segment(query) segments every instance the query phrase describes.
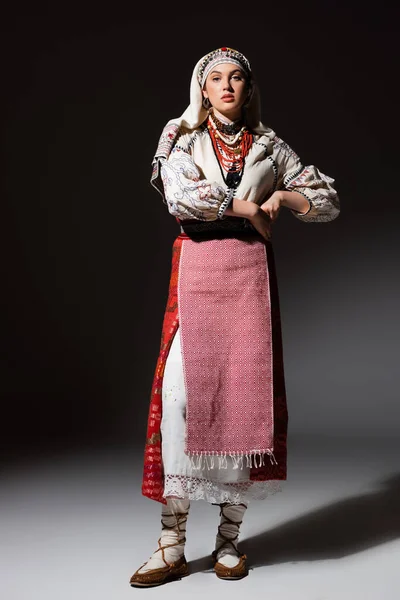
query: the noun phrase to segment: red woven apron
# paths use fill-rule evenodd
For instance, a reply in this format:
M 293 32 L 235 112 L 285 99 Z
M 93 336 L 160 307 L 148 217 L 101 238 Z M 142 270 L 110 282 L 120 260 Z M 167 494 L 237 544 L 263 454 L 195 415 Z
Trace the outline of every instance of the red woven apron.
M 144 467 L 142 483 L 142 494 L 152 499 L 165 503 L 164 492 L 160 428 L 162 416 L 162 385 L 165 366 L 171 344 L 179 325 L 178 316 L 178 282 L 180 268 L 182 244 L 189 239 L 187 235 L 183 234 L 177 237 L 173 245 L 172 256 L 172 264 L 169 293 L 162 330 L 161 345 L 152 386 L 144 456 Z M 268 268 L 268 279 L 270 298 L 270 317 L 272 344 L 272 384 L 273 398 L 271 419 L 273 423 L 272 440 L 273 451 L 276 461 L 270 461 L 266 454 L 260 467 L 260 462 L 250 468 L 250 480 L 255 481 L 278 480 L 286 480 L 287 447 L 286 449 L 288 419 L 284 378 L 281 327 L 278 293 L 274 259 L 272 246 L 270 242 L 265 242 Z M 185 305 L 184 314 L 188 315 L 187 309 Z M 266 389 L 266 395 L 271 391 Z M 263 380 L 267 384 L 265 376 Z M 257 241 L 261 238 L 256 236 Z

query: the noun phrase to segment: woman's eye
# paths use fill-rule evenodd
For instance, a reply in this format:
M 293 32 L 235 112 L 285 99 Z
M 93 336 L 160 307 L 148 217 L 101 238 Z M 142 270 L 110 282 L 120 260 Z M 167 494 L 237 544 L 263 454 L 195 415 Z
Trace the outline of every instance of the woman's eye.
M 214 77 L 213 79 L 212 77 L 212 81 L 219 81 L 219 78 L 218 77 Z

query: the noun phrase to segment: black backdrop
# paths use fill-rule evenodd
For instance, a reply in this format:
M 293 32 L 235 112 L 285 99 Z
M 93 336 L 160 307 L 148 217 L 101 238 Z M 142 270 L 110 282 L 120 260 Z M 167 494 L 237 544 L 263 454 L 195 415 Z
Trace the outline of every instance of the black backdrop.
M 360 246 L 371 249 L 370 257 L 399 255 L 395 246 L 400 205 L 397 193 L 395 92 L 399 33 L 391 6 L 382 2 L 369 8 L 363 3 L 316 2 L 250 5 L 248 14 L 245 3 L 230 9 L 207 3 L 195 8 L 140 6 L 69 3 L 11 4 L 1 20 L 2 72 L 2 206 L 1 217 L 3 310 L 1 387 L 4 456 L 10 459 L 22 453 L 34 454 L 76 444 L 145 439 L 143 430 L 167 292 L 171 245 L 178 227 L 149 183 L 152 156 L 164 123 L 184 110 L 188 102 L 190 76 L 195 62 L 209 50 L 225 45 L 239 49 L 250 59 L 261 89 L 262 117 L 303 159 L 335 178 L 343 209 L 337 222 L 320 226 L 301 224 L 285 212 L 274 233 L 283 291 L 289 262 L 295 257 L 299 265 L 318 258 L 318 247 L 340 255 L 345 267 L 350 254 L 362 265 L 366 258 Z

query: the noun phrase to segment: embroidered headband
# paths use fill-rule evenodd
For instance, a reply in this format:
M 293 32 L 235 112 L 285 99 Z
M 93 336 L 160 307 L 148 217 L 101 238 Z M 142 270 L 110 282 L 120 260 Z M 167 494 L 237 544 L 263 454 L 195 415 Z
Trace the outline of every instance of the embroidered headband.
M 231 48 L 223 47 L 208 53 L 202 60 L 198 72 L 198 80 L 202 89 L 208 76 L 208 75 L 215 66 L 222 63 L 231 63 L 235 64 L 243 70 L 248 77 L 251 75 L 251 70 L 249 62 L 245 56 L 236 50 Z

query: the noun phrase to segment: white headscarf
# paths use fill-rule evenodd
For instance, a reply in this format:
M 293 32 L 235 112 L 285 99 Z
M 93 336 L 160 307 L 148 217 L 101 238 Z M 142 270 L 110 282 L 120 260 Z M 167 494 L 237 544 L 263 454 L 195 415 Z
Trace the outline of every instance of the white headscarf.
M 253 77 L 249 62 L 241 53 L 230 48 L 220 48 L 202 57 L 195 66 L 192 74 L 190 86 L 190 103 L 181 116 L 170 120 L 164 128 L 160 137 L 157 149 L 152 162 L 153 169 L 150 183 L 163 195 L 163 189 L 160 174 L 160 161 L 167 160 L 181 127 L 187 130 L 193 130 L 199 127 L 207 118 L 209 114 L 209 109 L 204 108 L 202 89 L 200 81 L 204 81 L 209 70 L 204 68 L 204 64 L 210 62 L 215 66 L 224 62 L 232 62 L 239 65 L 249 75 L 250 95 L 246 105 L 244 115 L 246 124 L 251 132 L 261 135 L 267 135 L 273 139 L 275 132 L 260 121 L 260 101 L 258 87 Z M 201 69 L 202 76 L 198 77 Z

